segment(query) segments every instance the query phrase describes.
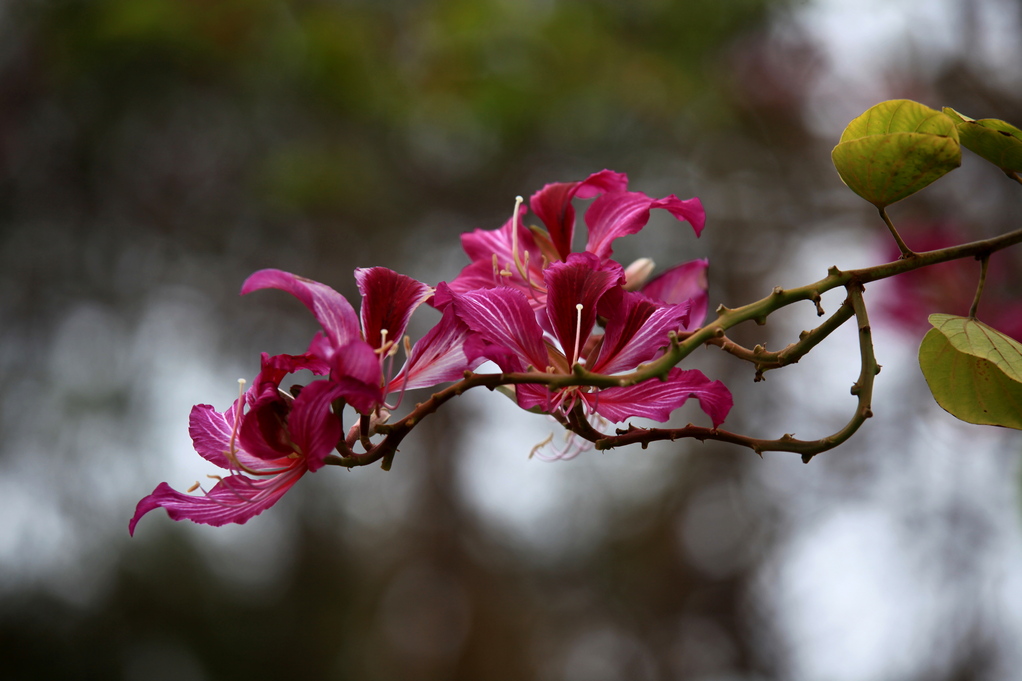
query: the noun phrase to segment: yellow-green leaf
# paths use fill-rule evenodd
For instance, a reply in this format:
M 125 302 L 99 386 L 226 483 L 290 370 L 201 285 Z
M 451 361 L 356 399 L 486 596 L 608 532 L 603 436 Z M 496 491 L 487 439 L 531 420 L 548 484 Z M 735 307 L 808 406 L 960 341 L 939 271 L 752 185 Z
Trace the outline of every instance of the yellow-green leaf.
M 992 328 L 974 319 L 943 314 L 930 315 L 930 322 L 934 327 L 925 336 L 919 350 L 919 362 L 931 392 L 939 405 L 959 419 L 975 424 L 994 425 L 1022 429 L 1022 345 Z
M 832 159 L 841 178 L 852 190 L 879 208 L 883 208 L 918 191 L 961 164 L 961 150 L 955 121 L 947 115 L 910 100 L 892 100 L 875 105 L 855 119 L 847 126 L 832 154 Z
M 956 121 L 961 144 L 983 158 L 1005 171 L 1022 172 L 1022 130 L 1000 119 L 984 119 L 974 120 L 948 107 L 944 107 L 944 113 Z
M 840 139 L 842 143 L 865 137 L 896 133 L 913 133 L 930 134 L 958 139 L 955 121 L 945 114 L 911 100 L 899 99 L 885 101 L 873 106 L 848 124 Z

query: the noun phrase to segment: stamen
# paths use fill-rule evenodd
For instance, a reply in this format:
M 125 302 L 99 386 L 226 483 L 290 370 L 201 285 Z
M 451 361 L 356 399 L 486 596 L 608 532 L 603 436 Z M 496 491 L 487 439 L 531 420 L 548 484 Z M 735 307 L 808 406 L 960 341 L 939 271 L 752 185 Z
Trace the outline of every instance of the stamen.
M 520 196 L 516 196 L 514 209 L 512 215 L 511 221 L 512 229 L 512 258 L 517 267 L 519 261 L 518 256 L 518 219 L 520 206 L 523 202 L 523 197 L 519 195 Z
M 532 448 L 528 457 L 530 460 L 542 449 L 552 441 L 554 437 L 554 433 L 552 431 L 549 436 L 539 443 Z
M 201 486 L 199 481 L 195 481 L 186 491 L 186 493 L 190 493 L 193 492 Z
M 580 346 L 582 314 L 583 306 L 580 302 L 576 306 L 577 313 L 576 324 L 576 333 L 574 349 L 571 364 L 575 365 L 578 361 Z
M 243 468 L 238 460 L 236 455 L 237 451 L 236 444 L 237 434 L 240 421 L 242 416 L 244 401 L 244 387 L 246 383 L 246 379 L 238 378 L 239 392 L 239 396 L 236 402 L 237 406 L 231 433 L 229 440 L 229 448 L 225 455 L 231 463 L 239 468 Z

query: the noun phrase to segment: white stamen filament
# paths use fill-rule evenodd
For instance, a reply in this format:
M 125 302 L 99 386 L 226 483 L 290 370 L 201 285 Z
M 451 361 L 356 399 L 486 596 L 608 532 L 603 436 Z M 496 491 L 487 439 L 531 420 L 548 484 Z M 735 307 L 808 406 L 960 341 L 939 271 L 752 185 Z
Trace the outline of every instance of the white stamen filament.
M 276 470 L 255 470 L 241 463 L 237 457 L 238 449 L 236 445 L 239 425 L 243 415 L 245 379 L 238 379 L 239 389 L 239 396 L 235 412 L 235 416 L 231 431 L 228 450 L 224 453 L 229 462 L 240 470 L 250 474 L 259 476 L 270 475 L 278 473 L 284 469 Z M 222 477 L 213 475 L 207 475 L 207 477 L 221 481 Z M 190 489 L 197 489 L 194 486 Z
M 246 384 L 246 379 L 238 378 L 239 393 L 235 415 L 229 440 L 229 448 L 226 454 L 230 462 L 240 468 L 242 467 L 236 456 L 237 449 L 236 446 L 236 441 L 239 424 L 242 416 L 244 401 L 244 387 Z
M 388 342 L 387 337 L 390 332 L 386 329 L 381 329 L 380 335 L 381 339 L 380 347 L 379 347 L 374 351 L 381 356 L 381 360 L 391 354 L 390 351 L 395 344 L 393 341 Z
M 511 220 L 512 228 L 512 258 L 517 267 L 519 261 L 518 256 L 518 218 L 520 206 L 523 202 L 523 197 L 519 195 L 515 200 L 515 204 Z
M 571 364 L 573 365 L 577 363 L 579 357 L 581 333 L 581 326 L 583 305 L 579 302 L 576 306 L 577 313 L 576 324 L 576 332 L 573 356 Z

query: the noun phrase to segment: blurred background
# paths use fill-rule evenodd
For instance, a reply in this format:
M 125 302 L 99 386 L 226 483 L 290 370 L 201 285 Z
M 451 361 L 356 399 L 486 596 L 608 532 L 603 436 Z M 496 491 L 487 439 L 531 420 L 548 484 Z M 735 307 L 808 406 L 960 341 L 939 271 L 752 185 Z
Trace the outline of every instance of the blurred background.
M 1022 10 L 1016 0 L 216 0 L 8 0 L 0 5 L 0 410 L 0 661 L 5 679 L 204 680 L 267 678 L 360 680 L 738 681 L 1011 680 L 1022 675 L 1022 542 L 1019 435 L 958 423 L 932 403 L 914 360 L 929 311 L 966 314 L 979 268 L 975 261 L 867 291 L 880 364 L 872 419 L 852 442 L 803 466 L 796 456 L 685 442 L 597 453 L 554 464 L 526 458 L 552 425 L 483 390 L 450 404 L 408 438 L 391 471 L 327 469 L 306 478 L 272 510 L 242 526 L 208 528 L 149 514 L 130 540 L 126 525 L 137 501 L 164 480 L 180 490 L 213 471 L 191 450 L 186 421 L 192 404 L 229 405 L 240 377 L 255 377 L 260 352 L 301 353 L 316 327 L 304 308 L 283 293 L 236 296 L 244 277 L 263 266 L 294 271 L 354 295 L 353 267 L 384 265 L 432 284 L 453 278 L 465 263 L 459 233 L 502 225 L 518 195 L 606 168 L 627 172 L 636 191 L 701 197 L 709 217 L 703 238 L 663 215 L 615 249 L 621 262 L 653 253 L 661 267 L 703 256 L 711 260 L 711 305 L 736 306 L 825 276 L 826 268 L 874 265 L 897 255 L 873 210 L 841 185 L 828 156 L 847 121 L 883 98 L 906 97 L 969 114 L 1022 123 Z M 754 384 L 752 369 L 709 347 L 688 363 L 729 384 L 737 400 L 727 427 L 761 437 L 821 437 L 841 427 L 854 409 L 855 333 L 844 328 L 802 363 Z M 890 210 L 911 245 L 981 238 L 1019 227 L 1022 191 L 967 151 L 962 169 Z M 1017 322 L 1022 256 L 1000 253 L 980 317 L 997 326 Z M 778 349 L 818 322 L 811 306 L 774 314 L 766 326 L 735 330 L 736 340 Z M 412 327 L 419 334 L 435 319 L 423 310 Z M 688 406 L 678 419 L 704 422 Z

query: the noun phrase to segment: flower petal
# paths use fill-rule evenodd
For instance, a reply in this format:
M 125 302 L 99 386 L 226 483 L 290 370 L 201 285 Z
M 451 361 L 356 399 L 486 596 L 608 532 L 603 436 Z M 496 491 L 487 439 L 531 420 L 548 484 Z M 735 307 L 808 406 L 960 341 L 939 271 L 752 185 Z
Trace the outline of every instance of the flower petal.
M 344 392 L 343 387 L 331 381 L 324 380 L 311 383 L 303 388 L 293 402 L 287 423 L 292 440 L 304 457 L 307 466 L 310 471 L 315 471 L 322 467 L 324 459 L 334 450 L 342 435 L 342 427 L 340 416 L 333 413 L 330 404 Z
M 607 318 L 606 331 L 597 357 L 588 367 L 595 372 L 609 374 L 633 370 L 641 363 L 654 359 L 659 349 L 669 344 L 669 332 L 682 330 L 689 317 L 690 301 L 675 306 L 659 304 L 638 293 L 624 291 L 619 288 L 609 292 L 600 303 L 600 314 Z
M 340 395 L 359 412 L 366 414 L 370 412 L 382 403 L 384 397 L 382 387 L 382 375 L 380 357 L 366 342 L 359 339 L 338 348 L 333 357 L 333 370 L 330 377 L 341 389 Z
M 477 288 L 492 288 L 498 286 L 511 286 L 527 292 L 542 281 L 543 255 L 531 230 L 525 227 L 519 217 L 514 227 L 518 231 L 515 236 L 511 218 L 498 230 L 476 230 L 461 236 L 462 246 L 472 261 L 450 284 L 451 289 L 457 292 L 463 292 Z M 497 273 L 494 269 L 494 255 L 497 259 Z M 519 270 L 519 263 L 525 272 L 524 278 Z M 522 206 L 519 216 L 527 210 Z M 518 263 L 515 262 L 515 248 L 517 252 Z
M 595 254 L 602 259 L 610 258 L 612 251 L 611 242 L 620 237 L 636 233 L 646 225 L 649 219 L 649 210 L 659 208 L 666 210 L 678 219 L 687 221 L 692 225 L 697 237 L 701 232 L 705 223 L 705 212 L 699 199 L 695 198 L 683 201 L 673 195 L 660 199 L 653 199 L 641 192 L 622 192 L 606 193 L 597 199 L 585 213 L 585 221 L 589 229 L 589 235 L 586 250 Z
M 465 343 L 472 332 L 456 315 L 453 307 L 448 306 L 439 323 L 414 345 L 406 364 L 399 373 L 390 383 L 386 392 L 390 393 L 398 390 L 431 387 L 437 384 L 461 379 L 465 371 L 474 369 L 484 361 L 482 357 L 469 358 L 465 351 Z
M 733 398 L 729 390 L 719 381 L 710 381 L 701 371 L 672 368 L 666 381 L 653 378 L 633 386 L 603 389 L 597 392 L 581 394 L 591 408 L 609 421 L 617 423 L 632 417 L 645 417 L 661 422 L 667 421 L 674 409 L 678 408 L 690 397 L 697 398 L 703 411 L 710 416 L 714 428 L 722 424 L 733 404 Z
M 577 360 L 591 333 L 597 319 L 597 308 L 600 298 L 609 290 L 624 281 L 623 272 L 620 267 L 603 269 L 598 258 L 589 253 L 573 253 L 568 256 L 567 262 L 554 264 L 547 268 L 544 275 L 547 292 L 547 303 L 546 312 L 554 333 L 570 363 Z
M 395 342 L 400 343 L 412 313 L 432 292 L 430 287 L 412 278 L 383 267 L 356 268 L 355 275 L 358 288 L 363 297 L 361 307 L 361 320 L 364 340 L 374 349 L 381 348 L 384 342 Z M 385 341 L 382 334 L 385 329 L 387 333 Z
M 358 319 L 350 303 L 342 296 L 329 286 L 289 273 L 274 269 L 264 269 L 256 272 L 246 279 L 241 290 L 242 295 L 261 289 L 274 288 L 288 292 L 300 300 L 313 314 L 323 328 L 334 347 L 340 346 L 360 337 Z
M 306 471 L 305 465 L 297 465 L 275 476 L 261 479 L 253 479 L 243 475 L 233 475 L 223 478 L 206 494 L 194 495 L 178 492 L 164 482 L 157 486 L 153 493 L 139 501 L 135 513 L 129 522 L 129 534 L 133 535 L 136 526 L 141 517 L 154 509 L 163 507 L 172 520 L 189 520 L 206 525 L 219 526 L 229 523 L 243 523 L 276 503 Z
M 463 294 L 452 294 L 455 313 L 472 331 L 480 335 L 487 342 L 506 352 L 524 367 L 530 365 L 540 371 L 545 370 L 549 362 L 542 331 L 525 295 L 519 291 L 507 288 L 470 291 Z
M 548 184 L 530 197 L 530 206 L 533 211 L 544 223 L 549 231 L 550 237 L 562 260 L 566 260 L 570 253 L 575 221 L 575 211 L 571 202 L 574 197 L 591 198 L 605 192 L 624 192 L 627 188 L 627 175 L 609 170 L 603 170 L 590 176 L 581 182 Z
M 236 402 L 222 414 L 210 405 L 195 405 L 191 411 L 189 421 L 189 432 L 196 452 L 205 459 L 224 469 L 236 469 L 235 465 L 228 459 L 226 453 L 232 449 L 231 437 L 238 406 Z M 236 439 L 233 444 L 237 461 L 247 468 L 258 470 L 267 468 L 267 462 L 238 448 L 238 443 Z
M 708 282 L 707 278 L 708 260 L 699 259 L 672 267 L 651 280 L 639 290 L 648 297 L 672 304 L 678 304 L 687 300 L 691 301 L 691 316 L 683 330 L 692 330 L 700 327 L 704 321 L 708 306 Z

